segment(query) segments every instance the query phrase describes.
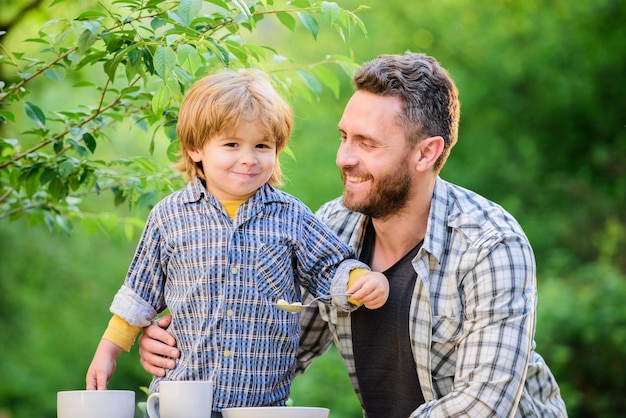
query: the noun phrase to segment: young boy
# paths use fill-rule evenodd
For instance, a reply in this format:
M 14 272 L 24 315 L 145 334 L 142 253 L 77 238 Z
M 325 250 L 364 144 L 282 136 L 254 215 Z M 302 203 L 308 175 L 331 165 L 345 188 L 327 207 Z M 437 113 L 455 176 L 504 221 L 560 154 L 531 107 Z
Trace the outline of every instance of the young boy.
M 362 303 L 371 310 L 381 307 L 388 297 L 388 283 L 384 275 L 368 271 L 367 266 L 353 259 L 353 251 L 344 244 L 298 200 L 272 186 L 280 184 L 281 174 L 278 158 L 290 138 L 293 118 L 291 109 L 275 90 L 266 74 L 253 69 L 239 72 L 225 71 L 202 78 L 191 88 L 181 104 L 177 128 L 182 156 L 177 168 L 185 173 L 189 181 L 186 187 L 161 200 L 151 211 L 124 284 L 116 295 L 111 306 L 113 316 L 97 349 L 87 374 L 87 389 L 105 389 L 114 371 L 116 359 L 123 350 L 129 351 L 138 331 L 167 308 L 174 316 L 169 331 L 176 337 L 181 354 L 175 368 L 162 377 L 154 377 L 149 390 L 157 391 L 160 380 L 212 380 L 214 385 L 214 411 L 226 407 L 284 405 L 289 395 L 299 340 L 299 315 L 282 311 L 273 305 L 279 300 L 300 301 L 302 287 L 315 296 L 352 293 L 352 299 L 342 296 L 331 299 L 341 309 L 352 310 Z

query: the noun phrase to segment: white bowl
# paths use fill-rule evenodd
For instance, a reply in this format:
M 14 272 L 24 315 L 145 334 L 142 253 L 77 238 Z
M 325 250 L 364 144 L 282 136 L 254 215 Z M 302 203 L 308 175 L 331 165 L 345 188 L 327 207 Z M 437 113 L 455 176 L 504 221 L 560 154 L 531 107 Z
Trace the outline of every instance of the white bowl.
M 300 407 L 294 406 L 292 407 L 255 407 L 225 408 L 221 410 L 223 418 L 328 418 L 329 416 L 330 410 L 326 408 L 312 407 Z

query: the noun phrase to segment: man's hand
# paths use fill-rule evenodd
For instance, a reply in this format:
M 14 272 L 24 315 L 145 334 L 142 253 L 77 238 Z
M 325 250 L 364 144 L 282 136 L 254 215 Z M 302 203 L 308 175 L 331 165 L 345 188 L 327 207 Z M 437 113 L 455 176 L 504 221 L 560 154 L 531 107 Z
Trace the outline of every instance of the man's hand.
M 167 328 L 171 322 L 171 315 L 164 315 L 158 322 L 144 328 L 138 340 L 140 359 L 140 363 L 147 372 L 153 375 L 161 377 L 165 375 L 166 369 L 173 369 L 176 364 L 175 359 L 179 357 L 180 353 L 176 347 L 176 340 L 163 328 Z

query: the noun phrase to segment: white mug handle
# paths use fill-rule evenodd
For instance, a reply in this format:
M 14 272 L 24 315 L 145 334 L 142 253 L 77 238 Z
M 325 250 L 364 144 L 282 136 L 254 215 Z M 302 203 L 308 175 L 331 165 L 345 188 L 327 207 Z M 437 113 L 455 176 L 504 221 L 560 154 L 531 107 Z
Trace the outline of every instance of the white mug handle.
M 151 418 L 160 418 L 160 416 L 157 407 L 155 407 L 155 403 L 157 406 L 159 402 L 159 393 L 157 392 L 150 395 L 147 400 L 147 404 L 146 404 L 148 416 Z

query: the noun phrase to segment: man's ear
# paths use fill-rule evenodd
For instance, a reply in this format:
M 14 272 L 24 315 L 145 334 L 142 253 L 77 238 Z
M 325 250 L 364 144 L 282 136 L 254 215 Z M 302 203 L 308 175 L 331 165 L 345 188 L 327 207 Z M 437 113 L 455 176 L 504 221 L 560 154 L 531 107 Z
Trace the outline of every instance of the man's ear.
M 440 135 L 423 139 L 416 145 L 415 162 L 415 166 L 418 171 L 427 171 L 433 166 L 443 151 L 444 147 L 444 140 Z

